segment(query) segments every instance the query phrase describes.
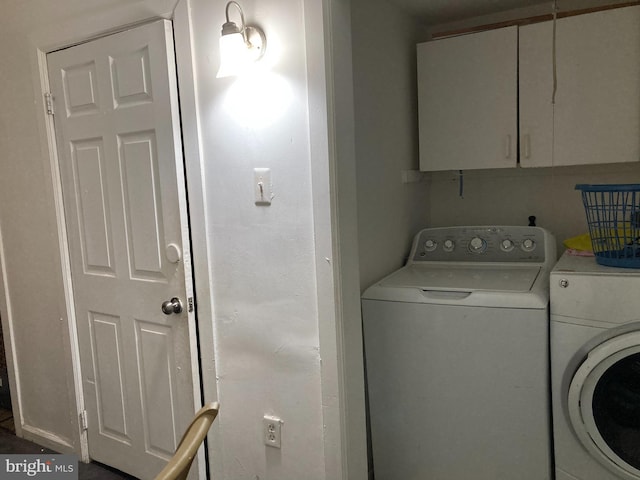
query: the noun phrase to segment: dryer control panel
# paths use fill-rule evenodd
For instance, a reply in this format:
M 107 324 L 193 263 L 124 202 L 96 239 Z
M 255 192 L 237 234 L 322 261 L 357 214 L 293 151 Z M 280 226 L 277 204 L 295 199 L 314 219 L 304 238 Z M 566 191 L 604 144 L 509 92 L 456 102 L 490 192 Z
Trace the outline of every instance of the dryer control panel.
M 439 261 L 454 262 L 481 262 L 485 263 L 498 262 L 533 263 L 543 264 L 549 255 L 548 250 L 552 244 L 555 252 L 555 244 L 552 236 L 544 229 L 537 227 L 511 226 L 464 226 L 458 227 L 429 228 L 421 231 L 415 238 L 409 262 L 414 263 Z

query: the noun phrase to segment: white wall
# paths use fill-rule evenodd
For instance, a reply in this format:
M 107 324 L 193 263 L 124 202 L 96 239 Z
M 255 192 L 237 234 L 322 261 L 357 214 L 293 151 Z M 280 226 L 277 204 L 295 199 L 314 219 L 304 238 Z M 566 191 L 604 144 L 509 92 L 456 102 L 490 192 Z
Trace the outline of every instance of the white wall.
M 9 368 L 17 362 L 20 366 L 20 389 L 12 381 L 13 404 L 20 424 L 17 428 L 27 437 L 37 429 L 56 433 L 61 442 L 71 446 L 75 436 L 70 414 L 74 395 L 68 393 L 69 383 L 73 381 L 68 360 L 68 332 L 65 328 L 66 314 L 54 209 L 48 164 L 42 160 L 35 117 L 35 110 L 28 51 L 23 38 L 17 41 L 5 19 L 9 16 L 5 13 L 0 31 L 0 41 L 4 47 L 0 53 L 0 60 L 3 66 L 0 70 L 0 100 L 4 106 L 0 111 L 0 230 L 2 234 L 3 254 L 2 264 L 9 277 L 3 288 L 11 301 L 0 306 L 5 342 L 10 340 L 8 333 L 13 325 L 14 348 L 7 346 Z M 45 394 L 55 402 L 44 398 L 38 402 L 30 402 L 29 398 L 40 397 Z
M 351 42 L 351 0 L 305 0 L 305 26 L 308 39 L 324 38 L 324 44 L 314 41 L 307 41 L 307 59 L 309 83 L 310 112 L 317 112 L 310 116 L 314 207 L 320 338 L 322 366 L 326 477 L 330 479 L 365 479 L 367 474 L 367 448 L 366 441 L 362 335 L 357 225 L 353 82 Z M 323 34 L 319 34 L 320 18 L 324 18 Z M 327 117 L 317 114 L 326 108 L 321 105 L 326 105 Z M 329 162 L 318 161 L 326 154 Z M 331 225 L 332 235 L 327 234 L 327 225 Z
M 358 225 L 361 285 L 363 289 L 403 264 L 414 235 L 429 223 L 428 191 L 426 183 L 402 184 L 401 170 L 418 170 L 416 72 L 415 45 L 424 38 L 424 34 L 413 18 L 386 0 L 352 0 L 352 24 L 358 211 Z
M 316 292 L 313 201 L 312 197 L 303 2 L 296 0 L 242 1 L 246 20 L 261 25 L 268 37 L 268 50 L 262 63 L 270 66 L 262 80 L 247 85 L 234 78 L 216 79 L 219 28 L 224 21 L 224 1 L 193 1 L 194 39 L 206 190 L 206 203 L 209 213 L 206 230 L 212 246 L 213 294 L 216 330 L 216 365 L 221 412 L 218 423 L 221 453 L 213 462 L 222 464 L 223 478 L 236 479 L 274 478 L 291 479 L 323 479 L 325 470 L 318 314 Z M 255 206 L 254 201 L 253 168 L 270 167 L 275 198 L 271 206 Z M 281 450 L 264 446 L 261 419 L 266 413 L 283 419 Z
M 559 254 L 563 253 L 562 240 L 588 232 L 580 191 L 575 190 L 575 184 L 640 183 L 640 164 L 630 164 L 619 164 L 531 169 L 472 171 L 464 172 L 463 197 L 459 196 L 459 180 L 457 174 L 451 172 L 431 174 L 431 190 L 430 212 L 433 226 L 498 224 L 507 225 L 527 225 L 529 215 L 537 216 L 537 225 L 548 229 L 555 235 Z
M 219 30 L 223 23 L 226 0 L 192 0 L 192 33 L 196 85 L 190 107 L 198 110 L 202 144 L 186 146 L 187 154 L 200 155 L 203 201 L 196 207 L 201 216 L 192 218 L 192 229 L 208 238 L 193 240 L 207 250 L 208 264 L 194 251 L 194 271 L 209 278 L 211 297 L 198 300 L 207 303 L 215 345 L 205 344 L 205 374 L 217 373 L 217 378 L 205 379 L 205 395 L 220 400 L 222 412 L 216 422 L 211 459 L 215 478 L 243 479 L 276 478 L 287 480 L 337 478 L 346 462 L 350 472 L 364 472 L 364 446 L 355 446 L 356 455 L 349 461 L 347 439 L 365 442 L 360 363 L 352 359 L 345 378 L 340 378 L 344 350 L 360 358 L 359 318 L 337 318 L 339 308 L 321 292 L 341 292 L 332 257 L 339 250 L 334 233 L 335 198 L 321 188 L 332 188 L 329 166 L 311 162 L 329 162 L 330 148 L 321 141 L 327 138 L 327 101 L 323 79 L 307 75 L 325 75 L 309 64 L 324 61 L 322 10 L 304 0 L 245 0 L 242 4 L 247 22 L 262 25 L 268 38 L 265 78 L 249 86 L 232 78 L 216 79 Z M 10 346 L 19 375 L 13 389 L 15 405 L 22 414 L 19 432 L 36 431 L 35 439 L 75 452 L 79 441 L 64 286 L 61 279 L 61 253 L 54 209 L 53 176 L 49 162 L 35 50 L 63 46 L 145 18 L 171 15 L 175 1 L 75 0 L 28 0 L 7 5 L 0 20 L 2 101 L 0 112 L 0 217 L 6 306 L 0 306 L 4 328 L 13 330 L 14 343 Z M 275 198 L 269 207 L 254 205 L 253 168 L 271 167 Z M 282 450 L 263 445 L 262 418 L 265 413 L 282 417 Z M 351 424 L 351 434 L 339 429 L 343 423 Z

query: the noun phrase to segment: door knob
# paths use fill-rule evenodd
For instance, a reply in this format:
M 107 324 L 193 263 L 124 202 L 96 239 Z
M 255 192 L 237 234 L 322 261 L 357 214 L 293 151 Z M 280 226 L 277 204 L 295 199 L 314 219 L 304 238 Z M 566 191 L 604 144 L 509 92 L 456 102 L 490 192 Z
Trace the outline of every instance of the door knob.
M 182 303 L 180 299 L 176 297 L 171 298 L 173 299 L 163 302 L 161 307 L 164 314 L 169 315 L 182 313 L 183 309 Z

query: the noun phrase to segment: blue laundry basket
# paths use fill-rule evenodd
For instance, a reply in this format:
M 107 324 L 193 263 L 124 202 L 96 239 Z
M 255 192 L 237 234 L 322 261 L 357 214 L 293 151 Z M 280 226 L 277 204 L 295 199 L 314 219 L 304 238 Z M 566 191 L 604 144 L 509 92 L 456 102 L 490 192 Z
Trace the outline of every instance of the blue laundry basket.
M 640 184 L 620 184 L 600 185 L 578 184 L 575 188 L 581 192 L 593 249 L 597 263 L 608 266 L 631 268 L 640 268 Z

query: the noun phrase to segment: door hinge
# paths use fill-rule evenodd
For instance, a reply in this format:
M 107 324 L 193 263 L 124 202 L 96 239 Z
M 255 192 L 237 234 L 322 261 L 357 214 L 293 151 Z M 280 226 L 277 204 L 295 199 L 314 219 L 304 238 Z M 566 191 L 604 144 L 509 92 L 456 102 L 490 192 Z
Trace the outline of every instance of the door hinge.
M 50 115 L 54 115 L 54 112 L 53 97 L 51 93 L 45 93 L 44 95 L 47 114 Z
M 88 411 L 84 410 L 79 413 L 79 418 L 81 431 L 85 431 L 88 430 L 88 425 L 87 412 Z

